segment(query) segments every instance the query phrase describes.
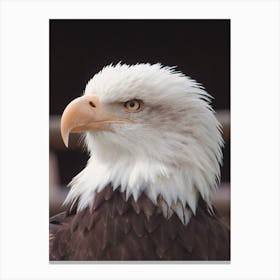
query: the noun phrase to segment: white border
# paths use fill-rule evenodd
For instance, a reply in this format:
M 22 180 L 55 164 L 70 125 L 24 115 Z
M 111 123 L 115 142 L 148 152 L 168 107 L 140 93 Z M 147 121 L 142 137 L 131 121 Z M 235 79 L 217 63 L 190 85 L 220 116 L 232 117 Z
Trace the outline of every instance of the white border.
M 2 279 L 141 279 L 145 278 L 162 279 L 279 279 L 279 189 L 279 29 L 279 1 L 273 1 L 148 1 L 26 1 L 1 1 L 1 125 L 1 216 L 0 273 Z M 231 112 L 232 116 L 232 259 L 231 264 L 170 264 L 166 265 L 152 264 L 119 264 L 63 265 L 49 264 L 48 259 L 48 98 L 48 55 L 49 51 L 48 36 L 49 18 L 231 18 L 232 62 Z

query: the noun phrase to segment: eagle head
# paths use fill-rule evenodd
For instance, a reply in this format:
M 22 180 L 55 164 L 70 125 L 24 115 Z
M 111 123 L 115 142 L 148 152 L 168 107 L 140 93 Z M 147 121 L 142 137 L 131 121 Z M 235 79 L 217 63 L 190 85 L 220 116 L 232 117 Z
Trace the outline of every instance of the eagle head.
M 211 208 L 211 194 L 219 182 L 222 157 L 221 148 L 223 144 L 220 126 L 210 105 L 210 95 L 195 81 L 171 67 L 164 67 L 160 64 L 143 64 L 129 65 L 119 64 L 106 66 L 89 81 L 82 96 L 72 101 L 66 108 L 62 116 L 61 125 L 61 131 L 63 140 L 67 147 L 70 132 L 85 132 L 85 143 L 90 155 L 87 165 L 83 171 L 74 178 L 70 184 L 71 188 L 65 202 L 70 204 L 78 200 L 78 210 L 92 206 L 96 192 L 100 191 L 109 184 L 115 189 L 126 192 L 126 198 L 132 195 L 135 200 L 144 192 L 156 205 L 161 198 L 168 207 L 178 204 L 189 207 L 194 214 L 198 200 L 201 196 Z

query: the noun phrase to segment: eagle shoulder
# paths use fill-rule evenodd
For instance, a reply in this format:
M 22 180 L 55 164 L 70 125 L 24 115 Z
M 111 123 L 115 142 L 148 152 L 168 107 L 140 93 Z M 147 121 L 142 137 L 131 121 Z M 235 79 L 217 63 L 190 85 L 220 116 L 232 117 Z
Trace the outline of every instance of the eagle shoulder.
M 132 196 L 127 200 L 125 193 L 118 190 L 113 191 L 112 186 L 109 185 L 100 192 L 96 194 L 93 206 L 82 210 L 78 212 L 75 206 L 67 211 L 53 217 L 50 221 L 50 260 L 229 260 L 230 256 L 229 242 L 230 238 L 229 229 L 222 223 L 217 215 L 209 213 L 207 206 L 202 200 L 199 201 L 196 214 L 192 216 L 188 224 L 183 224 L 179 217 L 174 214 L 169 217 L 165 216 L 160 205 L 156 205 L 143 193 L 136 202 Z

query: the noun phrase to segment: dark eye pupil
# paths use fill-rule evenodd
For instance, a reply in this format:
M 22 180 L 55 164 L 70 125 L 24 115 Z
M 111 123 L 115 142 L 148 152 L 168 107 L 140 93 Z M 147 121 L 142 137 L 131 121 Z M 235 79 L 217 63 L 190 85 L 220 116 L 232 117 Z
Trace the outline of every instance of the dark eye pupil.
M 140 100 L 134 99 L 130 99 L 132 100 L 127 101 L 124 103 L 123 104 L 126 109 L 130 112 L 137 112 L 142 109 L 142 101 Z

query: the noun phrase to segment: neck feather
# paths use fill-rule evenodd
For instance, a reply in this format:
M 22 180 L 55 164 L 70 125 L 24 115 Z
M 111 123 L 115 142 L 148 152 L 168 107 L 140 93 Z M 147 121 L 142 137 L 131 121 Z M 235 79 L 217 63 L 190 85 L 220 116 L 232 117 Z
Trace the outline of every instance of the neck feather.
M 203 198 L 211 209 L 211 189 L 206 179 L 197 171 L 186 167 L 184 168 L 169 166 L 159 162 L 152 162 L 141 160 L 134 161 L 130 160 L 111 163 L 105 163 L 95 158 L 91 157 L 85 169 L 74 178 L 70 183 L 71 189 L 64 203 L 67 204 L 72 204 L 78 201 L 78 211 L 82 210 L 93 205 L 96 192 L 100 192 L 110 183 L 115 191 L 118 187 L 121 192 L 126 192 L 126 200 L 132 195 L 136 202 L 140 195 L 144 192 L 149 199 L 156 205 L 160 204 L 164 215 L 169 218 L 174 211 L 184 223 L 187 223 L 191 213 L 195 214 L 199 195 Z

